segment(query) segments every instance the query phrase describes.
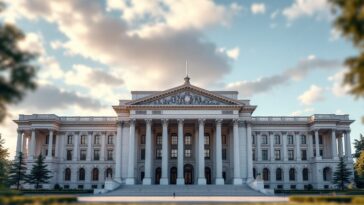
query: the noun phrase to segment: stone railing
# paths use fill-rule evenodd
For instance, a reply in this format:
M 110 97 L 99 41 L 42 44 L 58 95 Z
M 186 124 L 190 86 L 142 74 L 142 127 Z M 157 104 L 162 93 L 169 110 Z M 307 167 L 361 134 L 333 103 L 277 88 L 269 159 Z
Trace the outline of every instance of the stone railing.
M 276 122 L 284 121 L 288 122 L 290 121 L 293 122 L 306 122 L 311 118 L 309 117 L 304 117 L 286 116 L 269 116 L 265 117 L 261 116 L 259 117 L 252 117 L 252 120 L 257 122 L 262 121 L 267 122 L 265 121 Z
M 328 114 L 314 114 L 314 115 L 310 117 L 311 122 L 312 121 L 317 120 L 349 120 L 349 115 L 344 115 Z
M 55 120 L 69 122 L 80 122 L 84 121 L 87 122 L 91 121 L 95 122 L 114 121 L 118 120 L 117 119 L 117 117 L 101 116 L 83 116 L 61 117 L 58 116 L 53 114 L 33 114 L 31 115 L 19 115 L 19 120 Z

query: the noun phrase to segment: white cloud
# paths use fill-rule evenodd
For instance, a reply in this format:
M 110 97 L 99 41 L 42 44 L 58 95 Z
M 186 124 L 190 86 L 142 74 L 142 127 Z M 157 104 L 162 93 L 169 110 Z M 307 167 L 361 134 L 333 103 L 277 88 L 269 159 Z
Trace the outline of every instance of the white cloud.
M 345 73 L 346 75 L 347 70 L 341 70 L 328 78 L 329 81 L 333 83 L 332 84 L 331 90 L 334 95 L 338 97 L 341 97 L 347 95 L 350 90 L 351 90 L 351 86 L 346 84 L 344 86 L 343 81 Z
M 311 87 L 301 95 L 298 98 L 301 103 L 305 105 L 310 105 L 316 102 L 323 101 L 324 99 L 324 89 L 320 87 L 315 85 L 311 85 Z
M 234 47 L 236 48 L 233 48 L 229 50 L 226 51 L 227 56 L 231 58 L 232 59 L 237 60 L 239 56 L 240 52 L 240 51 L 239 47 Z
M 43 41 L 41 35 L 36 33 L 31 32 L 26 34 L 24 39 L 18 42 L 18 47 L 22 50 L 27 51 L 32 53 L 36 53 L 40 55 L 44 55 L 45 54 L 45 50 L 43 45 Z
M 341 33 L 338 29 L 334 28 L 333 27 L 330 31 L 330 36 L 329 41 L 335 41 L 339 39 L 341 35 Z
M 292 116 L 298 116 L 307 115 L 305 116 L 309 115 L 312 115 L 314 111 L 314 108 L 306 108 L 302 110 L 297 110 L 292 112 L 291 115 Z
M 264 14 L 266 10 L 266 7 L 264 3 L 253 3 L 251 6 L 251 12 L 254 14 Z
M 270 18 L 272 19 L 274 19 L 280 14 L 280 10 L 274 10 L 276 11 L 272 12 Z
M 328 18 L 330 15 L 330 6 L 327 0 L 295 0 L 295 2 L 290 6 L 284 9 L 282 13 L 287 19 L 291 21 L 303 17 L 307 16 L 312 17 L 312 16 L 318 18 Z

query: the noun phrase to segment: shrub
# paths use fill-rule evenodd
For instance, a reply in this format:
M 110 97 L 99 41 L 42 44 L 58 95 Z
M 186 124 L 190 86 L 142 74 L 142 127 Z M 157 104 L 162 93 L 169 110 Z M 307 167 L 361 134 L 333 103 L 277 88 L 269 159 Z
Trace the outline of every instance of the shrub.
M 77 198 L 76 197 L 66 196 L 14 196 L 10 197 L 0 197 L 0 204 L 5 205 L 14 205 L 33 204 L 37 204 L 48 205 L 56 203 L 67 203 L 76 202 Z
M 289 196 L 289 201 L 293 202 L 306 203 L 314 203 L 327 202 L 346 203 L 351 203 L 353 198 L 355 198 L 352 196 L 291 196 L 290 198 Z

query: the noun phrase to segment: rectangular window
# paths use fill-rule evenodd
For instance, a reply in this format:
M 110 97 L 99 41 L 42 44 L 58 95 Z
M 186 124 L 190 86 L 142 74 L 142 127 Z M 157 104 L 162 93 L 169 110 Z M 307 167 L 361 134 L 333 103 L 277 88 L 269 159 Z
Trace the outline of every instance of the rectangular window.
M 177 145 L 178 141 L 178 139 L 176 135 L 172 135 L 171 138 L 171 144 L 173 145 Z
M 145 160 L 145 149 L 141 149 L 141 160 Z
M 280 136 L 279 135 L 275 135 L 275 144 L 277 145 L 281 144 L 280 141 Z
M 72 137 L 72 135 L 68 135 L 67 138 L 67 144 L 70 144 L 68 145 L 72 144 L 73 135 Z
M 293 135 L 289 135 L 287 136 L 288 140 L 288 144 L 290 145 L 294 144 L 294 140 Z
M 156 159 L 161 159 L 162 155 L 162 150 L 161 149 L 157 149 L 156 152 Z
M 209 135 L 205 135 L 204 138 L 204 143 L 205 145 L 209 145 L 210 143 L 210 139 Z
M 99 145 L 100 143 L 100 136 L 99 135 L 95 135 L 94 138 L 94 143 L 95 145 Z
M 184 142 L 186 146 L 187 145 L 191 145 L 191 136 L 190 135 L 186 135 L 185 138 Z
M 275 160 L 281 160 L 281 157 L 280 150 L 275 150 L 274 152 L 275 156 Z
M 80 142 L 80 144 L 86 144 L 86 136 L 85 135 L 81 135 Z
M 46 136 L 46 140 L 45 144 L 49 144 L 49 135 Z
M 318 155 L 322 157 L 323 155 L 323 150 L 321 149 L 319 152 L 320 155 Z
M 111 135 L 108 136 L 108 141 L 106 142 L 110 145 L 113 144 L 113 136 Z
M 227 158 L 227 151 L 224 147 L 224 149 L 222 149 L 222 160 L 226 160 Z
M 288 160 L 294 160 L 294 150 L 288 150 Z
M 157 144 L 160 145 L 162 144 L 162 136 L 157 136 Z
M 146 140 L 145 135 L 141 135 L 140 138 L 140 144 L 144 145 L 145 143 L 145 138 Z
M 301 160 L 307 160 L 307 150 L 301 150 Z
M 67 150 L 67 154 L 66 159 L 68 160 L 72 160 L 72 150 Z
M 262 160 L 268 160 L 268 150 L 262 150 Z
M 97 161 L 100 160 L 100 150 L 96 149 L 94 151 L 94 158 L 93 159 Z
M 113 150 L 111 149 L 107 151 L 107 160 L 111 161 L 112 159 L 113 161 Z
M 252 160 L 255 161 L 256 159 L 256 152 L 253 148 L 252 153 Z
M 80 160 L 86 160 L 86 150 L 82 149 L 81 151 L 80 149 Z
M 262 143 L 263 145 L 267 145 L 268 143 L 268 139 L 267 135 L 262 135 L 261 137 Z
M 186 158 L 190 158 L 191 156 L 191 150 L 190 149 L 186 149 L 185 152 L 185 156 Z
M 322 145 L 323 143 L 323 136 L 321 135 L 319 135 L 319 144 Z
M 177 157 L 177 149 L 171 149 L 171 159 L 176 159 Z
M 305 135 L 301 135 L 301 144 L 306 144 L 306 136 Z
M 209 149 L 205 149 L 204 152 L 205 159 L 210 159 L 210 150 Z
M 255 135 L 252 135 L 252 144 L 255 144 Z
M 227 139 L 226 135 L 222 135 L 222 144 L 226 145 L 227 143 Z

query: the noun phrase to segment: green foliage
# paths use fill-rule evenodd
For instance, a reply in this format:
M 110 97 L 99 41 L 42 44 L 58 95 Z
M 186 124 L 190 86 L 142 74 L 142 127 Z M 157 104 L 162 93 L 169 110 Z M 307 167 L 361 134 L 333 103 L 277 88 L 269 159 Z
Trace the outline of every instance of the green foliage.
M 334 10 L 337 15 L 335 22 L 335 26 L 342 34 L 344 36 L 353 42 L 354 46 L 355 46 L 359 49 L 359 53 L 357 56 L 351 57 L 346 60 L 346 65 L 350 68 L 349 72 L 345 75 L 344 79 L 344 83 L 351 86 L 350 92 L 357 97 L 364 97 L 364 0 L 330 0 L 334 7 Z
M 0 187 L 4 187 L 8 177 L 9 161 L 8 162 L 9 153 L 8 149 L 4 147 L 5 142 L 0 133 Z
M 8 183 L 11 185 L 16 185 L 16 187 L 19 191 L 20 186 L 26 179 L 26 170 L 27 170 L 23 153 L 21 152 L 19 152 L 15 159 L 12 163 L 9 172 L 9 176 Z
M 0 197 L 0 204 L 5 205 L 21 205 L 26 204 L 30 205 L 34 204 L 51 205 L 51 204 L 55 205 L 58 203 L 66 204 L 74 202 L 77 202 L 77 198 L 72 196 L 15 196 L 13 197 Z
M 364 137 L 361 133 L 359 139 L 355 139 L 354 142 L 354 146 L 355 150 L 354 157 L 357 158 L 360 156 L 362 150 L 364 150 Z
M 364 152 L 362 151 L 359 157 L 358 157 L 354 166 L 355 172 L 355 178 L 356 184 L 358 187 L 359 188 L 363 188 L 364 186 Z
M 344 160 L 343 156 L 342 158 L 341 156 L 339 164 L 337 166 L 335 173 L 334 172 L 333 183 L 335 184 L 342 190 L 344 190 L 345 186 L 345 184 L 350 183 L 350 177 L 352 173 L 349 168 L 348 169 L 344 161 Z
M 35 58 L 35 54 L 22 50 L 17 45 L 19 41 L 23 40 L 25 36 L 19 29 L 12 25 L 4 24 L 0 23 L 0 122 L 3 120 L 6 114 L 6 105 L 10 103 L 15 103 L 22 99 L 24 95 L 26 90 L 31 90 L 36 87 L 35 82 L 35 77 L 36 69 L 32 62 Z M 0 13 L 3 8 L 0 4 Z
M 50 178 L 53 177 L 49 174 L 51 173 L 48 169 L 46 164 L 44 163 L 45 157 L 40 154 L 41 155 L 38 155 L 37 159 L 33 165 L 29 175 L 27 177 L 27 182 L 31 184 L 34 184 L 36 189 L 42 188 L 39 186 L 42 184 L 48 183 Z

